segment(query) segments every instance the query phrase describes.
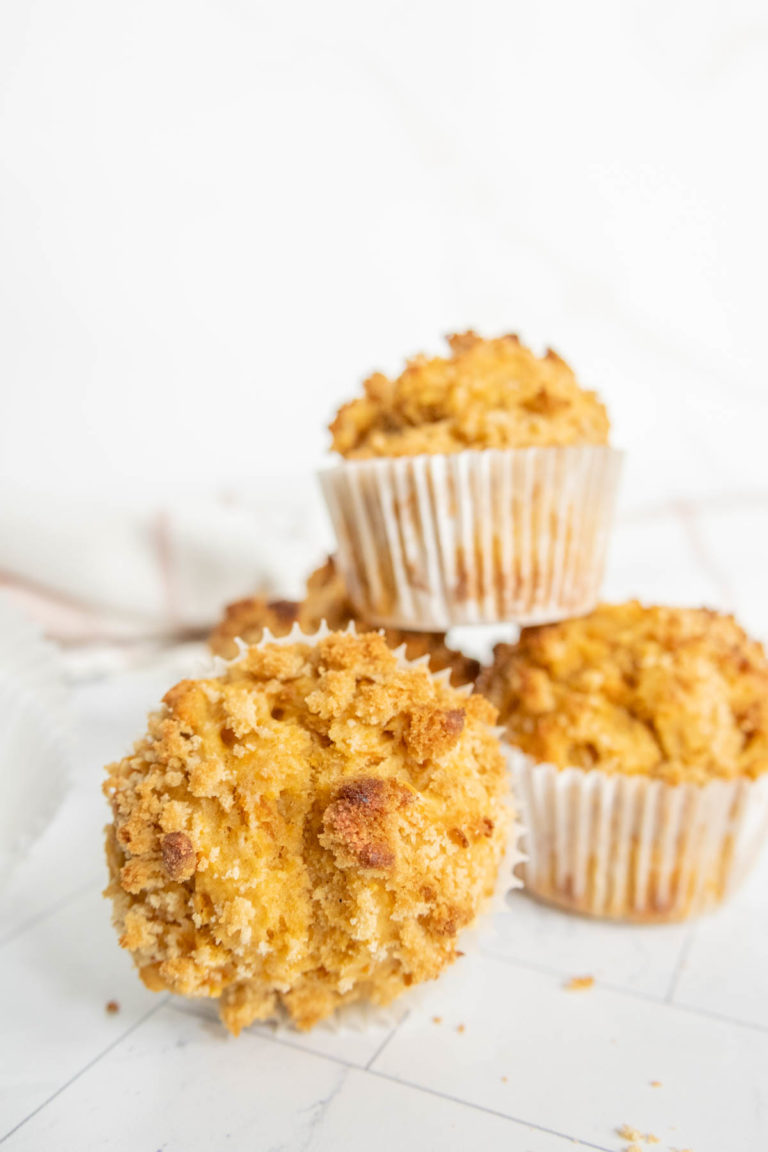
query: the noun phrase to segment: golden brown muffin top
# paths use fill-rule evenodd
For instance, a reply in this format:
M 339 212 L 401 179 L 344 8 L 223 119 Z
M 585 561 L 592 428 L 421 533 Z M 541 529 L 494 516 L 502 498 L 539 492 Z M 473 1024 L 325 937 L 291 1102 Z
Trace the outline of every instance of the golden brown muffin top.
M 609 422 L 606 410 L 596 394 L 580 388 L 570 367 L 551 349 L 540 359 L 514 335 L 487 340 L 471 332 L 448 337 L 451 353 L 448 358 L 418 356 L 408 362 L 402 374 L 393 381 L 378 372 L 364 382 L 365 395 L 342 406 L 331 425 L 334 449 L 349 460 L 457 452 L 467 449 L 507 448 L 549 445 L 604 444 L 608 442 Z
M 704 609 L 648 607 L 632 602 L 600 606 L 587 617 L 524 630 L 517 645 L 498 645 L 493 665 L 482 673 L 477 688 L 496 704 L 511 741 L 535 758 L 563 768 L 573 766 L 657 777 L 671 783 L 704 783 L 713 778 L 755 777 L 768 770 L 768 663 L 762 645 L 750 639 L 732 617 Z
M 216 654 L 228 659 L 234 658 L 238 651 L 236 639 L 252 644 L 260 641 L 266 627 L 278 638 L 287 635 L 296 621 L 306 634 L 315 633 L 324 620 L 332 630 L 344 629 L 351 621 L 357 625 L 358 630 L 378 630 L 376 626 L 362 619 L 349 598 L 346 587 L 333 559 L 329 557 L 325 563 L 311 574 L 307 582 L 305 598 L 301 601 L 274 600 L 268 601 L 260 597 L 247 598 L 226 606 L 224 617 L 214 629 L 209 638 L 210 647 Z M 431 672 L 451 669 L 451 682 L 455 687 L 474 682 L 480 670 L 479 662 L 446 645 L 444 633 L 407 632 L 396 629 L 383 629 L 383 634 L 388 646 L 394 649 L 405 643 L 405 654 L 410 661 L 428 655 Z
M 455 958 L 457 933 L 472 920 L 494 885 L 508 826 L 506 767 L 492 726 L 496 711 L 485 699 L 452 689 L 420 667 L 404 666 L 377 634 L 353 635 L 335 633 L 310 644 L 300 641 L 251 647 L 218 678 L 180 682 L 164 696 L 164 710 L 151 718 L 148 732 L 126 759 L 110 766 L 106 789 L 115 819 L 107 834 L 112 896 L 121 944 L 130 950 L 146 984 L 188 995 L 221 997 L 221 1015 L 233 1032 L 283 1006 L 300 1027 L 309 1027 L 349 999 L 388 1001 L 411 983 L 434 977 Z

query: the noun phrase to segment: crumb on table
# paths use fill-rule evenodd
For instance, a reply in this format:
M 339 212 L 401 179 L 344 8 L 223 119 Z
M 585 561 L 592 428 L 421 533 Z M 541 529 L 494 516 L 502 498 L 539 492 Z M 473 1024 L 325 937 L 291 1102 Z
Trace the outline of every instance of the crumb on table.
M 105 1006 L 105 1009 L 108 1014 L 116 1014 L 120 1011 L 120 1007 L 119 1002 L 113 999 L 108 1001 Z
M 624 1124 L 616 1130 L 619 1137 L 630 1142 L 624 1152 L 642 1152 L 642 1145 L 655 1145 L 660 1143 L 659 1138 L 653 1133 L 644 1133 L 629 1124 Z
M 624 1123 L 616 1130 L 618 1136 L 625 1140 L 636 1142 L 642 1140 L 642 1133 L 637 1129 L 628 1124 Z
M 650 1083 L 651 1086 L 655 1088 L 660 1087 L 662 1086 L 662 1082 L 658 1080 L 652 1080 Z
M 595 978 L 589 974 L 582 976 L 575 976 L 571 978 L 565 983 L 564 988 L 569 991 L 587 990 L 593 987 L 595 983 Z
M 457 1026 L 456 1031 L 461 1034 L 465 1032 L 465 1025 L 462 1023 Z
M 432 1022 L 436 1025 L 440 1025 L 442 1022 L 442 1017 L 440 1016 L 433 1016 L 432 1018 Z

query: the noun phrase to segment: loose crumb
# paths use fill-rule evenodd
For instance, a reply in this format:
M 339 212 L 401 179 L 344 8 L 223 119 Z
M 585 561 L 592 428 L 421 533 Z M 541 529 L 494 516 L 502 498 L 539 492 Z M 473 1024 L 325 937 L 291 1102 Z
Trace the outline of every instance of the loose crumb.
M 108 1014 L 116 1014 L 120 1011 L 120 1007 L 119 1003 L 115 1000 L 110 1000 L 105 1004 L 105 1009 Z
M 595 978 L 589 974 L 584 976 L 575 976 L 571 978 L 565 983 L 564 988 L 569 991 L 587 990 L 593 987 L 595 983 Z
M 642 1140 L 642 1133 L 637 1129 L 627 1124 L 623 1124 L 616 1130 L 618 1136 L 625 1140 L 637 1142 Z
M 442 1024 L 442 1017 L 440 1016 L 433 1016 L 432 1018 L 432 1022 L 436 1025 L 438 1025 Z
M 507 1076 L 503 1076 L 502 1075 L 501 1080 L 503 1083 L 507 1083 L 508 1082 L 508 1078 Z
M 655 1134 L 651 1133 L 643 1134 L 642 1132 L 628 1124 L 624 1124 L 616 1130 L 618 1135 L 623 1139 L 630 1142 L 624 1152 L 642 1152 L 642 1145 L 655 1145 L 660 1143 L 659 1139 Z
M 655 1088 L 662 1086 L 662 1082 L 658 1080 L 651 1080 L 650 1085 Z
M 465 1025 L 462 1023 L 457 1026 L 456 1031 L 461 1034 L 465 1032 Z

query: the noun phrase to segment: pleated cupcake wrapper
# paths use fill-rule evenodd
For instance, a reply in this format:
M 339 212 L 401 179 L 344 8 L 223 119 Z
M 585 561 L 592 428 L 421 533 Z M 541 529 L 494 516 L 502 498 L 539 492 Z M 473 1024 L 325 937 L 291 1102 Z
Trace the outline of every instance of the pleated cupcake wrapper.
M 674 785 L 644 777 L 575 768 L 562 769 L 536 761 L 515 748 L 508 749 L 527 858 L 521 870 L 525 889 L 540 899 L 587 915 L 645 922 L 682 920 L 699 914 L 725 900 L 744 877 L 768 836 L 768 778 L 711 781 L 704 785 L 686 784 Z
M 44 640 L 34 623 L 20 615 L 15 605 L 0 597 L 0 888 L 56 814 L 71 784 L 72 745 L 66 682 L 58 651 Z
M 516 812 L 513 805 L 505 851 L 499 867 L 494 891 L 480 910 L 474 922 L 462 931 L 460 943 L 462 955 L 470 953 L 477 948 L 485 931 L 492 930 L 492 916 L 505 908 L 505 895 L 511 890 L 523 886 L 517 870 L 524 857 L 520 849 L 522 828 L 515 818 Z M 341 1006 L 332 1016 L 316 1025 L 314 1030 L 336 1032 L 364 1030 L 371 1026 L 393 1027 L 404 1015 L 413 1010 L 428 997 L 432 981 L 410 987 L 390 1003 L 384 1006 L 360 1001 Z M 304 633 L 297 622 L 288 634 L 277 637 L 266 628 L 257 647 L 267 644 L 287 645 L 298 643 L 313 645 L 334 632 L 323 620 L 315 633 Z M 213 655 L 208 662 L 208 674 L 218 675 L 240 660 L 250 646 L 238 639 L 239 654 L 229 661 Z M 404 644 L 391 651 L 402 668 L 429 667 L 429 655 L 409 661 Z M 281 1010 L 272 1020 L 262 1022 L 279 1030 L 296 1031 L 287 1013 Z M 435 680 L 450 688 L 451 669 L 432 674 Z M 471 683 L 452 690 L 466 697 L 472 694 L 473 687 Z M 352 621 L 343 631 L 351 636 L 359 633 L 356 624 Z M 493 732 L 499 738 L 504 729 L 494 728 Z
M 459 625 L 513 621 L 525 624 L 555 620 L 589 611 L 598 602 L 622 458 L 617 449 L 593 445 L 469 451 L 448 455 L 430 455 L 345 462 L 320 474 L 321 483 L 337 537 L 339 562 L 351 597 L 363 617 L 385 626 L 441 631 Z

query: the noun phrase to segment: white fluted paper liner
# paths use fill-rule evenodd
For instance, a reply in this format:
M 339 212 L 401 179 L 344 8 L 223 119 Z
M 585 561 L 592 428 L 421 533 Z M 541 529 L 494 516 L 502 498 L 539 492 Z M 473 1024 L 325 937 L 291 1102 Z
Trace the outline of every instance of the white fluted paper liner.
M 56 650 L 43 640 L 36 626 L 20 613 L 12 602 L 0 596 L 0 886 L 7 879 L 14 865 L 21 861 L 33 842 L 45 829 L 59 808 L 70 783 L 71 755 L 67 690 L 62 666 Z
M 363 617 L 385 626 L 442 631 L 457 625 L 514 621 L 529 625 L 589 612 L 598 601 L 623 453 L 602 445 L 465 450 L 454 454 L 347 461 L 321 473 L 321 483 L 336 534 L 340 566 L 350 594 Z
M 768 840 L 768 775 L 757 779 L 713 780 L 704 785 L 688 784 L 673 785 L 646 777 L 575 768 L 559 769 L 554 765 L 538 762 L 517 749 L 508 748 L 514 788 L 521 820 L 526 860 L 522 867 L 523 885 L 535 897 L 573 911 L 594 916 L 642 922 L 681 920 L 700 914 L 726 899 L 747 873 L 762 845 Z
M 428 981 L 410 987 L 387 1005 L 379 1005 L 363 1000 L 343 1005 L 331 1016 L 319 1022 L 313 1030 L 330 1032 L 361 1031 L 373 1026 L 392 1027 L 427 998 L 434 981 Z M 495 912 L 506 909 L 505 896 L 510 890 L 523 886 L 515 871 L 524 857 L 520 849 L 521 826 L 515 818 L 516 810 L 512 806 L 505 851 L 499 866 L 494 890 L 472 923 L 461 932 L 460 950 L 464 956 L 477 947 Z M 266 628 L 257 647 L 267 644 L 288 645 L 298 643 L 315 644 L 333 632 L 323 620 L 316 632 L 306 634 L 297 622 L 287 635 L 276 637 Z M 237 639 L 239 654 L 230 661 L 214 654 L 207 661 L 207 668 L 199 672 L 199 676 L 218 675 L 240 660 L 250 646 Z M 259 1023 L 282 1031 L 295 1032 L 295 1026 L 286 1012 L 280 1008 L 275 1016 Z M 428 654 L 412 661 L 406 657 L 404 644 L 392 651 L 401 667 L 429 666 Z M 437 680 L 450 688 L 450 668 L 432 675 Z M 472 695 L 473 685 L 465 685 L 451 690 L 465 696 Z M 357 634 L 357 626 L 352 621 L 343 631 L 348 634 Z M 503 730 L 496 728 L 493 733 L 499 738 Z

